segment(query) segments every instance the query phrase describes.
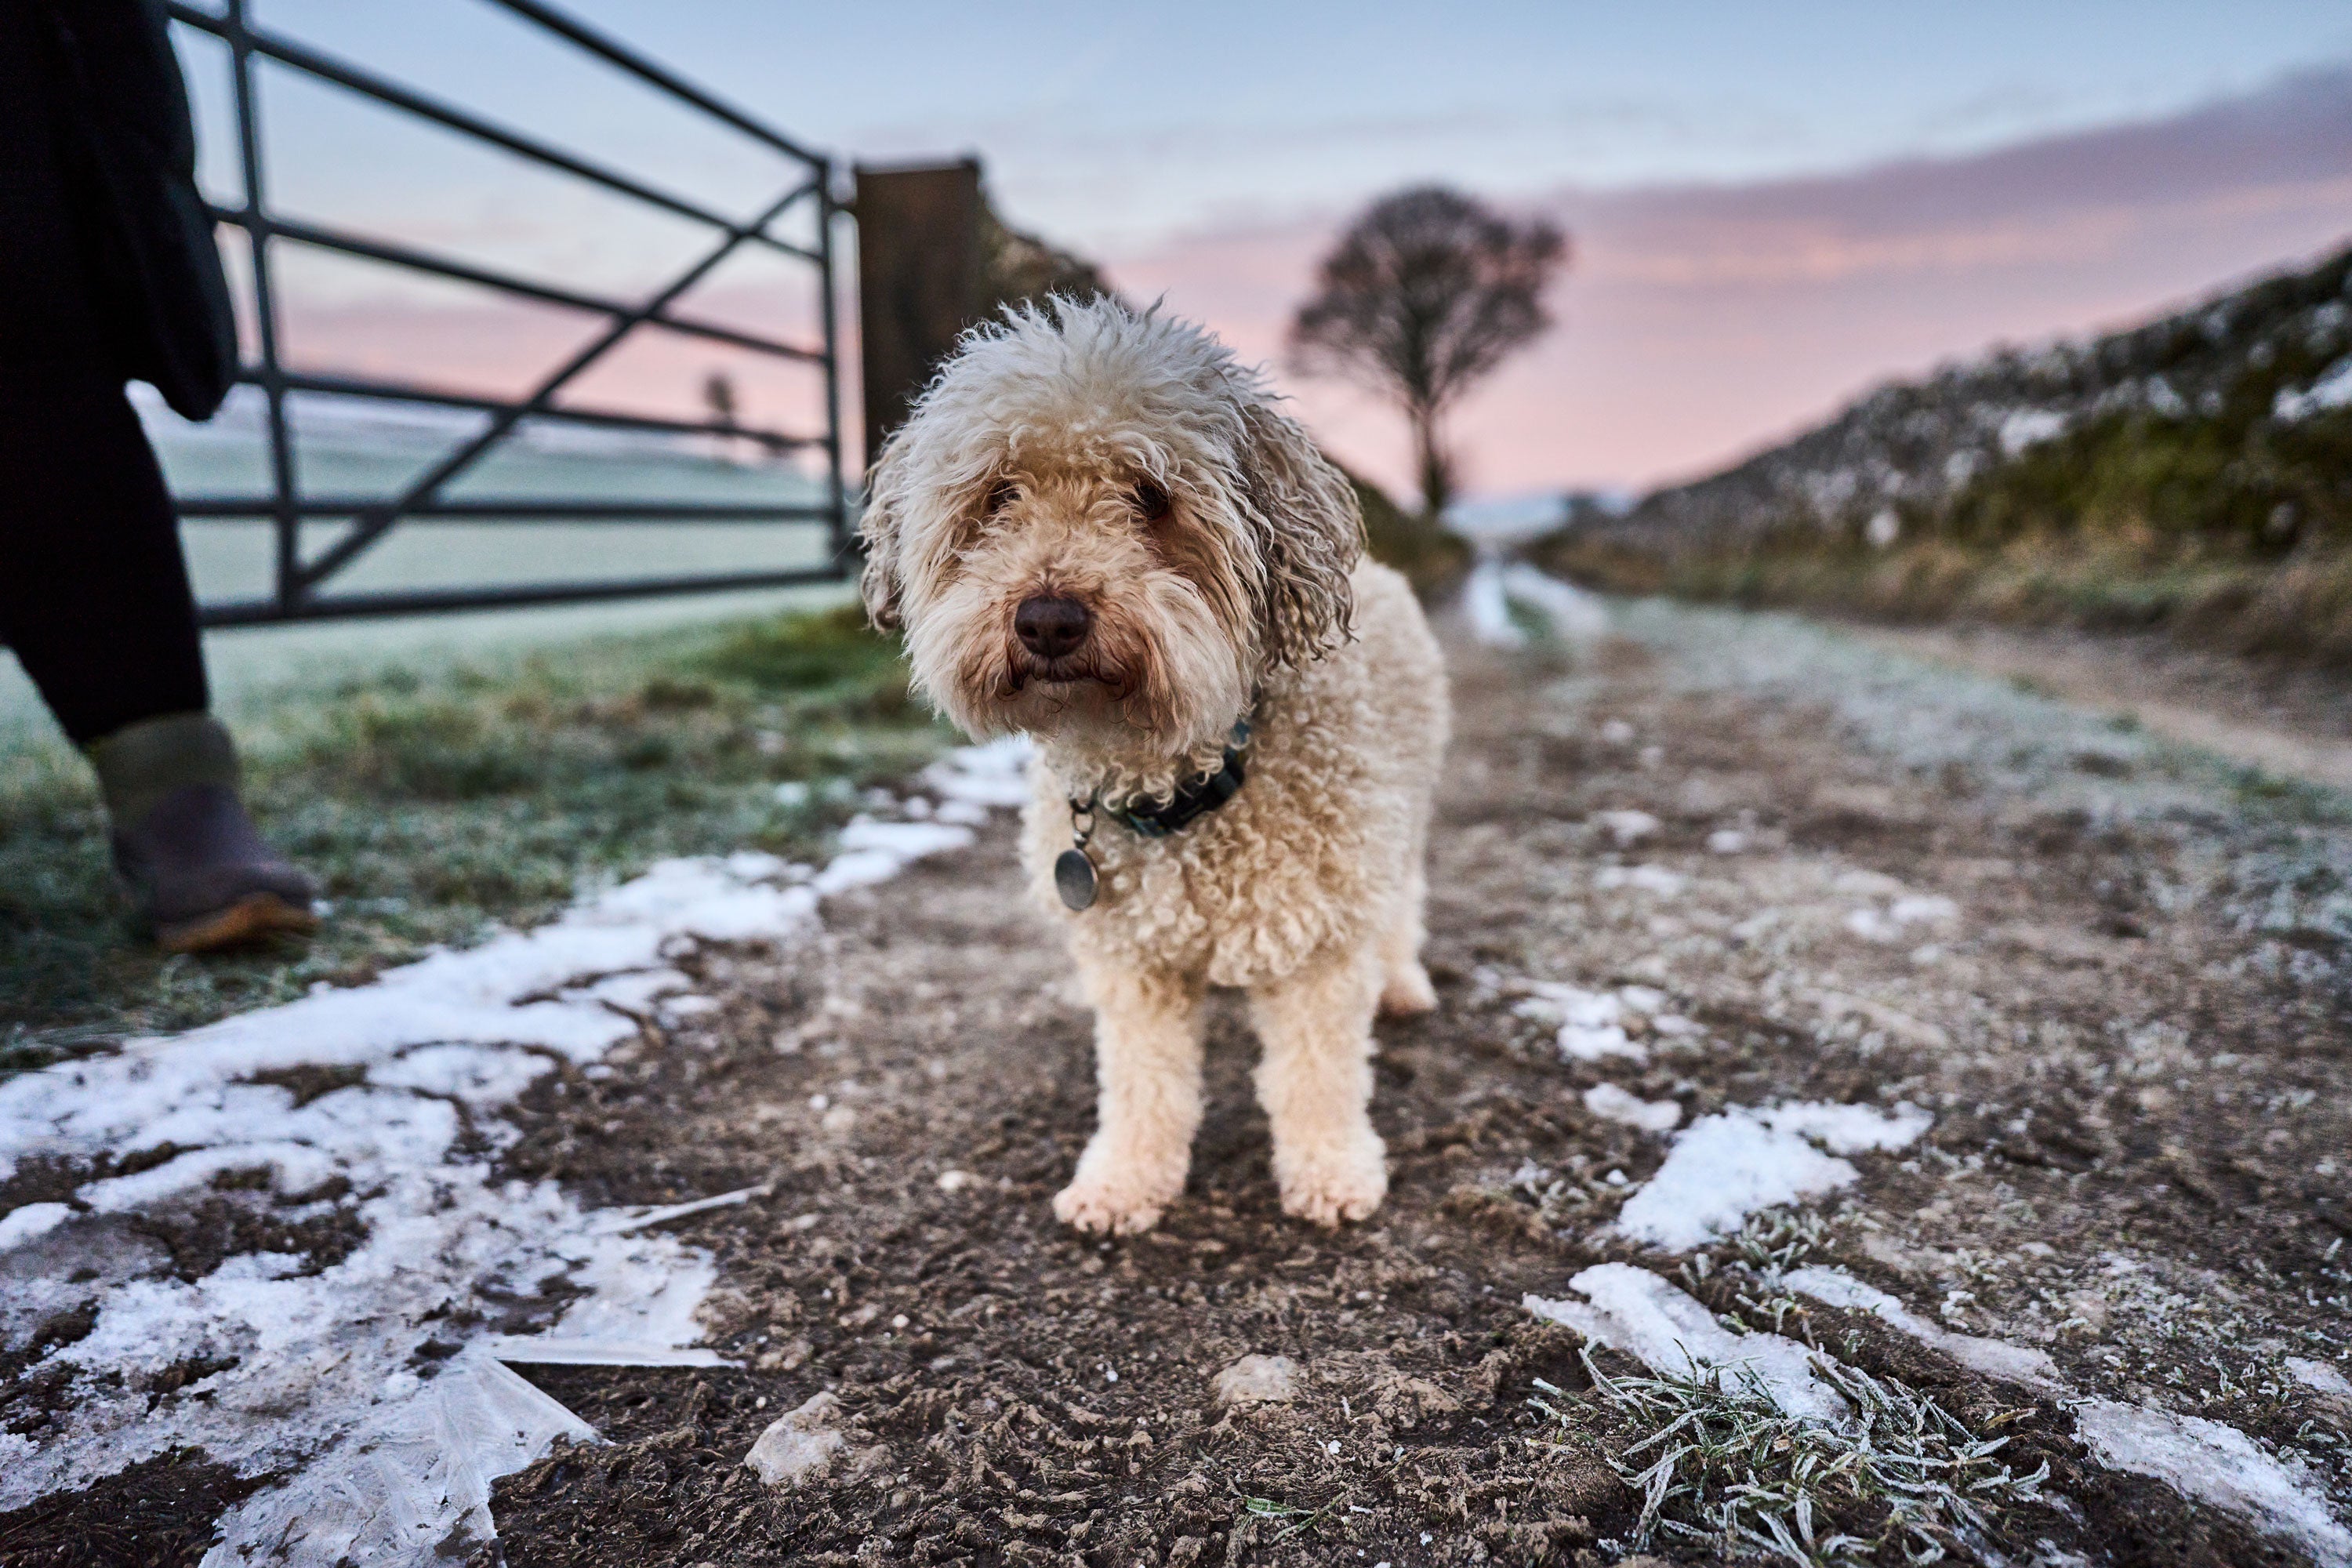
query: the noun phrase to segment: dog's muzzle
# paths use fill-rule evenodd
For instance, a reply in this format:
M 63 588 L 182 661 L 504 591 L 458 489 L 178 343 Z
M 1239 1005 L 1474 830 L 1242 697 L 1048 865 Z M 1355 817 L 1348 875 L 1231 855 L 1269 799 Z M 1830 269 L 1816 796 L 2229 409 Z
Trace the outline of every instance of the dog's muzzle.
M 1016 637 L 1032 655 L 1049 665 L 1069 657 L 1084 645 L 1092 630 L 1093 616 L 1085 605 L 1075 599 L 1058 595 L 1034 595 L 1021 602 L 1015 611 L 1013 627 Z

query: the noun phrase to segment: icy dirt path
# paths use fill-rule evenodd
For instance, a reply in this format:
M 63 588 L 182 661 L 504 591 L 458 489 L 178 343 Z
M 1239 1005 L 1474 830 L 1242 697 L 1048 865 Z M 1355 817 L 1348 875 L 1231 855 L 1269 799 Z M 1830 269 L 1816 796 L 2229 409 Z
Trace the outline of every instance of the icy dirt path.
M 2238 795 L 2225 771 L 2074 708 L 1882 656 L 1801 622 L 1612 605 L 1612 629 L 1572 648 L 1454 646 L 1459 731 L 1433 838 L 1432 960 L 1441 1012 L 1381 1026 L 1374 1117 L 1391 1149 L 1391 1195 L 1376 1222 L 1327 1236 L 1286 1219 L 1273 1197 L 1241 1009 L 1212 1008 L 1209 1113 L 1187 1191 L 1152 1237 L 1109 1244 L 1070 1237 L 1047 1209 L 1090 1125 L 1089 1024 L 1044 930 L 1018 911 L 1007 832 L 833 906 L 786 959 L 661 1002 L 659 952 L 591 1005 L 587 969 L 488 996 L 491 1018 L 542 1017 L 567 1071 L 563 1029 L 617 1026 L 659 1047 L 577 1046 L 592 1067 L 622 1064 L 632 1090 L 590 1108 L 485 1082 L 404 1089 L 446 1184 L 485 1205 L 480 1261 L 425 1262 L 425 1279 L 511 1274 L 445 1366 L 495 1366 L 496 1333 L 564 1334 L 587 1363 L 537 1377 L 614 1445 L 612 1464 L 538 1467 L 493 1489 L 499 1531 L 520 1562 L 789 1561 L 887 1539 L 935 1558 L 977 1550 L 1133 1559 L 1486 1563 L 1573 1553 L 1623 1524 L 1614 1479 L 1532 1424 L 1531 1379 L 1574 1383 L 1581 1336 L 1687 1371 L 1689 1356 L 1769 1366 L 1793 1404 L 1838 1416 L 1802 1338 L 1978 1414 L 2014 1408 L 2018 1446 L 2058 1466 L 2045 1562 L 2248 1560 L 2278 1548 L 2326 1563 L 2347 1517 L 2352 1286 L 2338 1224 L 2352 1116 L 2343 982 L 2345 822 Z M 386 1196 L 362 1181 L 300 1227 L 182 1279 L 136 1227 L 180 1204 L 311 1194 L 299 1142 L 340 1096 L 381 1094 L 441 1058 L 384 1044 L 351 1081 L 210 1082 L 215 1095 L 273 1093 L 255 1165 L 178 1199 L 140 1196 L 162 1165 L 90 1173 L 148 1209 L 6 1217 L 27 1235 L 0 1269 L 79 1235 L 114 1273 L 80 1289 L 310 1289 L 370 1251 L 325 1220 Z M 831 1393 L 848 1459 L 821 1485 L 769 1494 L 742 1461 L 768 1425 Z M 741 1201 L 593 1215 L 565 1196 L 677 1149 L 719 1150 L 679 1195 Z M 483 1485 L 562 1426 L 541 1394 L 484 1373 L 477 1424 L 524 1434 L 457 1480 Z M 353 1381 L 353 1401 L 438 1420 L 414 1324 Z M 1239 1415 L 1214 1404 L 1215 1380 L 1245 1353 L 1295 1362 L 1294 1396 Z M 1742 1271 L 1744 1228 L 1791 1211 L 1812 1216 L 1812 1251 L 1771 1277 Z M 512 1196 L 448 1168 L 488 1165 L 518 1124 L 553 1181 Z M 709 1291 L 697 1318 L 629 1289 L 649 1265 Z M 153 1420 L 200 1424 L 214 1371 L 158 1396 Z M 1593 1402 L 1569 1399 L 1584 1447 L 1633 1441 Z M 805 884 L 717 868 L 732 896 L 782 899 Z M 527 1288 L 556 1247 L 581 1300 Z M 835 862 L 835 879 L 898 864 L 879 843 Z M 437 1049 L 504 1046 L 454 1013 Z M 622 1351 L 742 1364 L 614 1366 Z M 425 1427 L 385 1425 L 379 1452 L 410 1453 Z M 36 1327 L 82 1299 L 62 1291 L 22 1321 Z M 404 1404 L 378 1392 L 403 1371 L 421 1380 Z M 1237 1515 L 1239 1495 L 1302 1513 Z
M 2168 910 L 2198 902 L 2197 879 L 2233 904 L 2231 924 L 2256 938 L 2236 965 L 2296 970 L 2340 1024 L 2346 994 L 2341 938 L 2352 930 L 2352 840 L 2344 814 L 2273 824 L 2245 824 L 2213 759 L 2150 743 L 2133 727 L 2024 692 L 1864 652 L 1851 640 L 1784 618 L 1732 617 L 1654 605 L 1619 607 L 1614 623 L 1664 656 L 1664 680 L 1685 693 L 1734 691 L 1826 704 L 1849 740 L 1917 774 L 1954 773 L 2041 816 L 2067 811 L 2116 836 L 2161 836 L 2174 854 L 2156 885 Z M 2124 1400 L 2070 1387 L 2043 1350 L 1946 1328 L 1973 1294 L 1955 1289 L 1920 1310 L 1838 1268 L 1811 1267 L 1783 1275 L 1769 1268 L 1750 1287 L 1865 1315 L 1943 1358 L 2071 1416 L 2078 1444 L 2095 1465 L 2158 1480 L 2181 1496 L 2241 1517 L 2328 1568 L 2352 1564 L 2352 1531 L 2345 1524 L 2342 1429 L 2352 1406 L 2331 1398 L 2335 1367 L 2272 1354 L 2273 1377 L 2321 1416 L 2318 1447 L 2258 1443 L 2232 1426 L 2179 1410 L 2138 1384 Z M 1822 1204 L 1859 1180 L 1843 1156 L 1864 1148 L 1907 1150 L 1934 1120 L 1906 1100 L 1888 1111 L 1818 1103 L 1728 1107 L 1678 1131 L 1681 1106 L 1642 1097 L 1606 1076 L 1582 1095 L 1592 1112 L 1668 1139 L 1664 1159 L 1645 1182 L 1631 1184 L 1608 1231 L 1671 1259 L 1736 1236 L 1759 1210 Z M 1860 943 L 1908 951 L 1909 983 L 1852 987 L 1832 972 L 1807 987 L 1793 963 L 1767 973 L 1765 1018 L 1788 1019 L 1779 999 L 1810 991 L 1828 1025 L 1851 1020 L 1867 1054 L 1904 1045 L 1955 1055 L 1971 1030 L 1911 998 L 1971 933 L 1961 903 L 1874 870 L 1832 871 L 1811 911 L 1782 877 L 1775 903 L 1714 924 L 1748 941 L 1827 915 Z M 1853 1414 L 1817 1376 L 1827 1352 L 1725 1320 L 1668 1279 L 1669 1266 L 1612 1262 L 1582 1269 L 1559 1299 L 1528 1292 L 1527 1309 L 1673 1378 L 1754 1377 L 1785 1414 L 1837 1425 Z M 1558 981 L 1489 977 L 1488 984 L 1519 995 L 1518 1015 L 1559 1025 L 1558 1051 L 1602 1073 L 1650 1061 L 1649 1045 L 1626 1034 L 1626 1019 L 1669 1051 L 1704 1037 L 1666 993 L 1643 983 L 1598 992 Z M 1685 856 L 1621 862 L 1593 873 L 1596 890 L 1648 892 L 1654 936 L 1684 931 L 1686 892 L 1709 876 Z M 1674 809 L 1633 797 L 1591 818 L 1606 845 L 1629 852 L 1724 792 L 1714 779 L 1685 777 Z M 1525 639 L 1501 614 L 1503 583 L 1465 595 L 1465 616 L 1484 642 L 1508 647 Z M 1756 860 L 1750 812 L 1704 835 L 1710 858 Z M 1836 790 L 1816 792 L 1857 816 L 1902 819 L 1884 789 Z M 2344 1353 L 2347 1319 L 2340 1295 L 2310 1341 Z M 2260 940 L 2267 931 L 2328 932 L 2315 952 Z M 1571 710 L 1591 698 L 1591 680 L 1557 687 Z M 1598 634 L 1577 605 L 1570 634 L 1588 647 Z M 2143 1037 L 2179 1037 L 2179 1023 L 2143 1021 Z M 2339 1162 L 2323 1155 L 2310 1173 L 2336 1178 Z M 1937 836 L 1928 818 L 1907 823 L 1923 844 Z M 2315 1250 L 2324 1266 L 2341 1254 L 2341 1237 Z M 2241 1327 L 2268 1327 L 2241 1307 L 2228 1315 Z M 1666 966 L 1654 956 L 1635 972 L 1663 979 Z M 2139 1266 L 2109 1253 L 2121 1273 Z
M 551 1182 L 491 1184 L 492 1162 L 516 1137 L 500 1109 L 562 1063 L 594 1076 L 650 1016 L 709 1006 L 670 961 L 693 943 L 803 944 L 827 894 L 887 880 L 913 859 L 966 846 L 991 809 L 1023 798 L 1021 746 L 959 751 L 929 772 L 895 822 L 859 818 L 822 870 L 758 854 L 664 862 L 542 927 L 430 957 L 356 986 L 0 1083 L 0 1182 L 37 1165 L 62 1176 L 61 1195 L 0 1216 L 0 1336 L 18 1348 L 63 1313 L 85 1318 L 40 1370 L 62 1384 L 56 1411 L 36 1435 L 0 1434 L 0 1512 L 179 1448 L 198 1448 L 245 1476 L 282 1476 L 228 1516 L 207 1563 L 428 1563 L 491 1540 L 489 1483 L 590 1428 L 502 1362 L 714 1365 L 695 1315 L 715 1275 L 708 1256 L 649 1227 L 744 1194 L 650 1211 L 584 1211 Z M 209 1269 L 160 1268 L 153 1236 L 184 1231 L 204 1209 L 266 1200 Z M 540 1300 L 562 1304 L 551 1323 L 514 1308 Z M 159 1403 L 153 1389 L 176 1368 L 175 1397 Z

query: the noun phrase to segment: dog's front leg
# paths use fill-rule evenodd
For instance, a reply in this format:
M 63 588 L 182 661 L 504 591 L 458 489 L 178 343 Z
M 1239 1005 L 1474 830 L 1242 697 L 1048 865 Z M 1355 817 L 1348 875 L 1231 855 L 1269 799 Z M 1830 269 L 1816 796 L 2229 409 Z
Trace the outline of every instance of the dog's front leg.
M 1056 1216 L 1082 1229 L 1129 1234 L 1149 1230 L 1183 1187 L 1202 1107 L 1202 984 L 1198 979 L 1085 964 L 1082 973 L 1097 1014 L 1098 1126 L 1079 1161 L 1073 1181 L 1053 1202 Z
M 1368 1106 L 1372 1088 L 1370 1025 L 1381 989 L 1381 964 L 1374 947 L 1368 947 L 1319 958 L 1281 981 L 1252 989 L 1249 998 L 1264 1053 L 1256 1076 L 1257 1092 L 1272 1125 L 1274 1170 L 1286 1212 L 1328 1226 L 1369 1216 L 1386 1194 L 1384 1146 L 1369 1121 Z

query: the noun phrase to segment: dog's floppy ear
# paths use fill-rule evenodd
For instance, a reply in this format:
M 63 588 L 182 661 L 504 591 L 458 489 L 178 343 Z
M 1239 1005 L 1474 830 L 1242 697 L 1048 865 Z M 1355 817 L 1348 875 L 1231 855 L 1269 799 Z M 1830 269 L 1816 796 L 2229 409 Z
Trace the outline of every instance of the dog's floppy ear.
M 895 434 L 885 445 L 867 478 L 866 504 L 861 518 L 859 532 L 864 560 L 860 579 L 861 595 L 871 623 L 878 630 L 891 633 L 901 626 L 900 602 L 902 584 L 898 563 L 899 533 L 904 498 L 899 492 L 898 476 L 899 437 Z
M 1246 447 L 1242 467 L 1263 571 L 1255 597 L 1263 648 L 1274 664 L 1297 664 L 1318 657 L 1350 633 L 1353 604 L 1349 576 L 1364 548 L 1364 523 L 1352 485 L 1316 449 L 1298 423 L 1261 404 L 1251 403 L 1243 411 Z

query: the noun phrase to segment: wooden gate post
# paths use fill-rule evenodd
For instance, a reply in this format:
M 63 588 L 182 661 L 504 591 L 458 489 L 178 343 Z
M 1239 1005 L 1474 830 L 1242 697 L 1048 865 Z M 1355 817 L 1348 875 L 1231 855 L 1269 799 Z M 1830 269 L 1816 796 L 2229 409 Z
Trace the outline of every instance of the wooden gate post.
M 975 158 L 951 163 L 857 168 L 856 209 L 858 242 L 864 446 L 869 473 L 884 441 L 906 416 L 912 402 L 964 331 L 989 306 L 982 229 L 981 166 Z

